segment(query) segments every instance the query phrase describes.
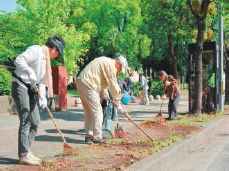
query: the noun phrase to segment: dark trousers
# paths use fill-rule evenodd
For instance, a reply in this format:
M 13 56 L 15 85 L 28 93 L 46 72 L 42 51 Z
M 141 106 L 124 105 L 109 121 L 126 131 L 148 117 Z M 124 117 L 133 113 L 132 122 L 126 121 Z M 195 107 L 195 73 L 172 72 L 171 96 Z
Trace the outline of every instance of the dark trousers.
M 12 88 L 11 90 L 12 96 L 16 105 L 19 116 L 20 124 L 18 134 L 18 157 L 21 157 L 27 154 L 30 150 L 33 142 L 37 133 L 37 129 L 40 121 L 40 117 L 36 98 L 32 99 L 29 98 L 28 92 L 25 88 L 21 87 L 17 82 L 12 82 Z
M 148 92 L 148 97 L 150 97 L 151 93 L 151 87 L 149 87 Z
M 178 96 L 173 98 L 172 100 L 170 97 L 168 105 L 169 118 L 172 119 L 176 119 L 177 113 L 177 107 L 179 103 L 180 95 L 178 95 Z

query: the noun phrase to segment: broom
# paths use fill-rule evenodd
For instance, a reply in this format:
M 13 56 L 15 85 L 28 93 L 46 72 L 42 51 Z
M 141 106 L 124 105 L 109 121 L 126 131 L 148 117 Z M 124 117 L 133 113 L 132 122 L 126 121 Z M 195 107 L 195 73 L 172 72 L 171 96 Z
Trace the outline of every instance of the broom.
M 128 118 L 129 122 L 130 121 L 139 129 L 150 139 L 153 141 L 154 141 L 153 138 L 152 138 L 140 127 L 133 121 L 127 112 L 124 108 L 123 106 L 124 111 L 125 110 L 122 114 L 127 118 Z M 113 105 L 117 108 L 117 105 L 114 103 L 107 97 L 107 100 Z
M 72 147 L 71 147 L 67 144 L 65 139 L 58 127 L 55 121 L 54 120 L 54 119 L 48 107 L 47 108 L 47 104 L 45 107 L 54 125 L 61 137 L 64 144 L 63 143 L 64 150 L 63 148 L 64 152 L 64 153 L 68 153 L 69 154 L 73 152 L 74 153 L 75 153 Z M 35 84 L 35 89 L 37 92 L 40 99 L 42 99 L 41 95 L 36 85 Z

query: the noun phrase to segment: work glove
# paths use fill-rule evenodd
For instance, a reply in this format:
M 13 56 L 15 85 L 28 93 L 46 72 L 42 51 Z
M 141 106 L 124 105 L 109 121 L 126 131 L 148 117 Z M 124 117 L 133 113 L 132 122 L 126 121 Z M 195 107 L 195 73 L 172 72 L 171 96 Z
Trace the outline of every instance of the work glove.
M 46 88 L 44 84 L 39 84 L 39 90 L 41 97 L 40 99 L 39 97 L 39 104 L 41 108 L 45 108 L 45 106 L 47 106 L 46 92 Z
M 39 104 L 42 109 L 44 109 L 47 105 L 47 98 L 43 96 L 44 97 L 39 98 Z
M 31 86 L 33 86 L 34 88 L 34 86 L 37 82 L 37 78 L 34 71 L 33 72 L 32 68 L 29 76 L 29 80 L 31 84 Z
M 118 113 L 122 113 L 121 114 L 125 111 L 124 110 L 121 104 L 119 104 L 118 103 L 117 108 Z
M 172 83 L 168 81 L 165 81 L 165 85 L 168 86 Z

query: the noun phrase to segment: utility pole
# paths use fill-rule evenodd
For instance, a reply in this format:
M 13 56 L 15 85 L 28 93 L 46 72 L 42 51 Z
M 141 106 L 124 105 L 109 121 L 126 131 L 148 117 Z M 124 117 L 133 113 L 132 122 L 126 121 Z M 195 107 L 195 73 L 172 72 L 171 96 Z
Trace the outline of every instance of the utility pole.
M 218 6 L 218 10 L 219 10 L 221 14 L 219 15 L 218 22 L 218 42 L 219 52 L 217 56 L 217 61 L 218 65 L 217 63 L 218 71 L 219 89 L 218 93 L 219 103 L 218 109 L 219 111 L 223 111 L 224 110 L 224 106 L 223 101 L 224 103 L 223 94 L 223 83 L 224 85 L 223 80 L 223 23 L 222 8 L 222 4 L 219 4 Z

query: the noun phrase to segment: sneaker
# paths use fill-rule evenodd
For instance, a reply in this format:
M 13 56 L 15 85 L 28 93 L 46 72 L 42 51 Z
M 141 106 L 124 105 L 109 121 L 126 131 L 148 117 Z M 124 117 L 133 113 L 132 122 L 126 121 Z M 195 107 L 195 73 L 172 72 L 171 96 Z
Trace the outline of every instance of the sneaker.
M 85 142 L 88 143 L 93 143 L 93 137 L 85 137 Z
M 36 161 L 41 162 L 41 159 L 36 157 L 31 153 L 33 152 L 30 152 L 26 155 L 30 156 L 28 157 Z
M 40 162 L 35 160 L 31 158 L 31 156 L 27 154 L 27 155 L 24 156 L 19 158 L 19 164 L 22 165 L 32 165 L 36 166 L 40 164 Z
M 106 140 L 102 138 L 102 139 L 94 141 L 93 142 L 93 143 L 98 144 L 107 144 L 108 143 L 107 140 Z
M 176 120 L 176 118 L 166 118 L 166 120 L 171 121 L 172 120 Z
M 164 120 L 171 120 L 171 118 L 169 117 Z

